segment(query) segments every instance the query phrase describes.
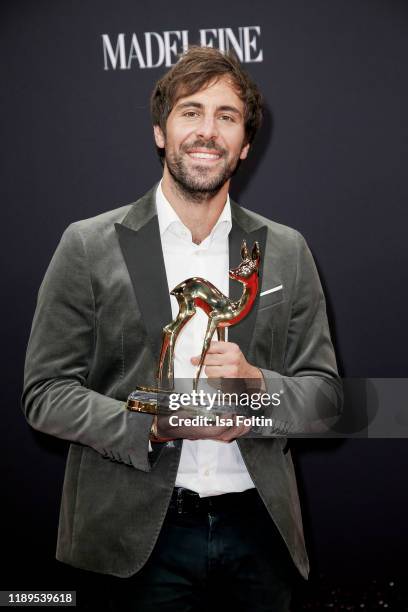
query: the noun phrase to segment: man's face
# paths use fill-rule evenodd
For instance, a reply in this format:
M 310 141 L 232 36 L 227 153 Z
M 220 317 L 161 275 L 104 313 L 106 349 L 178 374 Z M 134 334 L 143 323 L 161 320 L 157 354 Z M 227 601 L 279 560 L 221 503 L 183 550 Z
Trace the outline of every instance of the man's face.
M 155 138 L 157 146 L 165 149 L 165 166 L 173 179 L 183 191 L 191 195 L 208 195 L 217 193 L 230 178 L 240 159 L 246 159 L 250 144 L 244 145 L 245 138 L 244 119 L 244 105 L 227 78 L 221 78 L 216 82 L 189 96 L 179 98 L 171 111 L 167 120 L 165 135 L 159 126 L 154 126 Z

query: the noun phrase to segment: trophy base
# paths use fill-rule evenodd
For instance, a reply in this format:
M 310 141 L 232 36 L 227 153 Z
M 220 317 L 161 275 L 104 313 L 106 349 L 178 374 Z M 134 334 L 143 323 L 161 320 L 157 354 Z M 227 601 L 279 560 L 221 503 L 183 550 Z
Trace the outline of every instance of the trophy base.
M 169 407 L 169 396 L 174 391 L 165 389 L 143 386 L 137 386 L 135 390 L 129 396 L 126 404 L 127 410 L 146 413 L 154 415 L 163 414 L 167 415 L 172 413 Z
M 230 404 L 226 406 L 217 402 L 212 402 L 211 409 L 207 403 L 199 404 L 191 398 L 188 402 L 188 394 L 178 392 L 174 390 L 143 386 L 137 386 L 135 390 L 129 396 L 126 405 L 127 409 L 131 411 L 156 415 L 170 416 L 176 414 L 178 410 L 185 417 L 205 417 L 207 423 L 215 422 L 217 417 L 229 414 L 237 414 L 238 410 L 236 404 Z

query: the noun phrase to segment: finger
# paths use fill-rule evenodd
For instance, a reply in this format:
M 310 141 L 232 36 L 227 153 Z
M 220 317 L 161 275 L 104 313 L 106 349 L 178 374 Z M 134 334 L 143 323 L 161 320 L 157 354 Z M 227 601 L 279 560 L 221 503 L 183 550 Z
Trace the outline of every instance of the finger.
M 237 370 L 236 366 L 232 365 L 212 366 L 205 366 L 205 373 L 208 378 L 237 378 Z
M 229 363 L 238 362 L 242 354 L 238 345 L 230 342 L 226 342 L 212 341 L 207 352 L 205 357 L 204 364 L 206 364 L 206 359 L 218 355 L 219 358 L 223 358 L 228 360 Z M 191 358 L 191 363 L 197 366 L 202 355 L 198 355 Z
M 240 432 L 238 437 L 242 436 L 251 431 L 252 427 L 253 426 L 249 425 L 242 424 L 240 427 Z
M 229 427 L 228 428 L 225 432 L 222 432 L 218 439 L 220 439 L 225 442 L 230 442 L 239 437 L 243 434 L 246 428 L 246 426 L 242 424 L 238 425 L 233 425 Z
M 227 442 L 231 442 L 237 438 L 242 436 L 245 433 L 247 433 L 246 429 L 251 429 L 244 426 L 234 426 L 230 428 L 230 430 L 221 435 L 221 440 Z
M 208 351 L 208 354 L 217 353 L 240 352 L 240 347 L 235 343 L 231 342 L 211 341 Z
M 222 361 L 225 356 L 229 354 L 221 353 L 207 353 L 205 358 L 203 362 L 204 365 L 208 364 L 211 360 L 213 366 L 214 365 L 222 365 Z M 193 356 L 190 360 L 193 365 L 198 365 L 200 360 L 201 356 Z
M 205 366 L 211 362 L 211 365 L 222 365 L 221 362 L 221 355 L 217 354 L 218 355 L 209 355 L 207 354 L 203 362 Z M 198 365 L 200 361 L 200 357 L 191 357 L 190 362 L 194 365 Z
M 232 442 L 235 438 L 234 427 L 230 427 L 230 428 L 219 436 L 217 437 L 217 441 L 228 443 Z
M 247 426 L 243 424 L 241 424 L 236 426 L 232 426 L 230 431 L 226 433 L 230 441 L 231 441 L 244 435 L 244 434 L 249 432 L 251 428 L 251 426 Z
M 203 363 L 204 365 L 219 366 L 225 365 L 228 361 L 229 353 L 225 354 L 216 353 L 212 354 L 207 354 L 205 358 Z M 190 362 L 194 365 L 198 365 L 199 361 L 199 357 L 192 357 Z

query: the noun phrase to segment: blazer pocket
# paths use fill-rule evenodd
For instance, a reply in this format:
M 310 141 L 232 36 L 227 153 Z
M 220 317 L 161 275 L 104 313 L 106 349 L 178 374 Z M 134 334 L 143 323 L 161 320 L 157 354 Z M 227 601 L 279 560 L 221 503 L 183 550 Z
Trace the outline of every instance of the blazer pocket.
M 274 291 L 262 295 L 262 291 L 259 297 L 259 304 L 258 309 L 261 310 L 274 306 L 283 302 L 284 300 L 284 294 L 283 287 Z

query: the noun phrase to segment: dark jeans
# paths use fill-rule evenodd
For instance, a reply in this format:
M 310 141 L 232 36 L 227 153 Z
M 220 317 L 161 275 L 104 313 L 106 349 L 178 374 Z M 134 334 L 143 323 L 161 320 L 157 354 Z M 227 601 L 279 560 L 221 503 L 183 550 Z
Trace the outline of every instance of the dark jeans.
M 143 568 L 137 574 L 125 579 L 85 572 L 81 574 L 92 575 L 87 594 L 78 589 L 77 600 L 81 609 L 95 609 L 95 605 L 101 609 L 122 612 L 144 612 L 160 610 L 168 612 L 197 612 L 205 609 L 211 612 L 228 607 L 235 611 L 250 612 L 283 612 L 289 610 L 292 586 L 297 574 L 283 541 L 258 494 L 255 489 L 247 492 L 200 499 L 183 490 L 184 497 L 179 504 L 174 495 L 158 540 L 152 554 Z

